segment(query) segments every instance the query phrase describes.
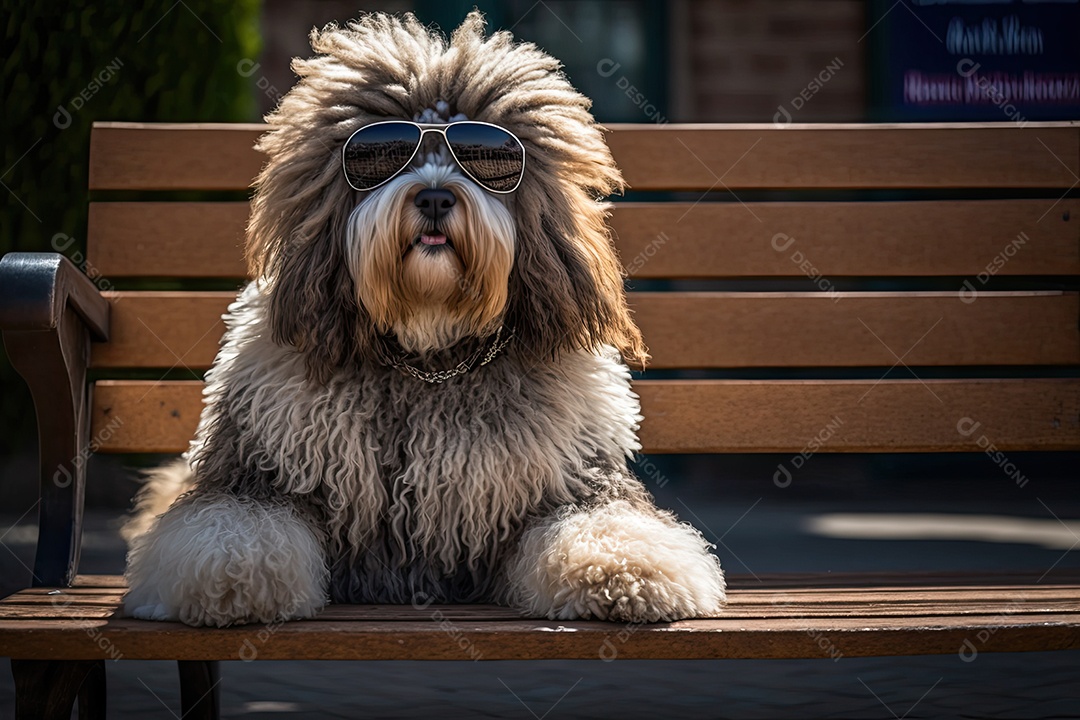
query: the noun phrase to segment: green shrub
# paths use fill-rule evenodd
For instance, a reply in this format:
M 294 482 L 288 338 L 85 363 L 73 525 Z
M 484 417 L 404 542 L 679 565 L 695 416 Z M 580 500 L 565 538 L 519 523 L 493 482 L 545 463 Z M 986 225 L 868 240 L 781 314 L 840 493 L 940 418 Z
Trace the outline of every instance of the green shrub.
M 87 221 L 87 165 L 91 125 L 96 120 L 139 121 L 250 121 L 257 120 L 254 82 L 236 71 L 241 59 L 257 59 L 260 47 L 258 0 L 219 2 L 204 0 L 142 4 L 113 0 L 27 3 L 4 0 L 3 80 L 4 152 L 2 168 L 5 200 L 0 217 L 0 252 L 52 250 L 52 239 L 59 234 L 75 239 L 66 252 L 84 251 Z M 0 452 L 25 446 L 32 436 L 31 409 L 26 389 L 3 357 L 0 362 Z

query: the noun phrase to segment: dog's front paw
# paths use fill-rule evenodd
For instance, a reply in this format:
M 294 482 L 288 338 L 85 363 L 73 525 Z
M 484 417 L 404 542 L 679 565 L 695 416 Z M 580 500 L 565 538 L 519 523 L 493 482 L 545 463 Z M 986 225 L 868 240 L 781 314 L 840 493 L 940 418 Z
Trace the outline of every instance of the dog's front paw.
M 132 607 L 125 601 L 125 606 L 126 614 L 138 619 L 158 621 L 174 621 L 178 619 L 178 615 L 175 611 L 171 613 L 164 603 L 148 604 Z
M 555 517 L 528 529 L 522 539 L 519 554 L 509 569 L 509 602 L 529 613 L 556 619 L 599 619 L 633 623 L 671 621 L 692 617 L 714 617 L 720 614 L 725 598 L 725 582 L 717 558 L 709 552 L 709 546 L 697 531 L 652 508 L 638 509 L 623 501 Z
M 642 623 L 675 621 L 696 614 L 684 595 L 685 589 L 673 585 L 664 576 L 643 577 L 642 568 L 592 566 L 584 569 L 580 577 L 566 577 L 564 589 L 557 597 L 557 604 L 549 612 L 550 616 L 560 619 L 590 618 L 635 624 Z
M 179 621 L 192 626 L 226 627 L 246 623 L 268 623 L 311 616 L 318 608 L 304 608 L 283 588 L 262 587 L 257 594 L 248 587 L 238 586 L 225 593 L 204 590 L 197 588 L 173 589 L 173 594 L 163 598 L 150 588 L 134 587 L 125 599 L 124 608 L 125 614 L 138 619 L 157 621 Z
M 188 499 L 173 506 L 147 533 L 135 539 L 129 557 L 127 576 L 131 587 L 124 601 L 125 614 L 147 620 L 178 620 L 190 625 L 222 627 L 245 623 L 265 623 L 312 616 L 325 604 L 328 575 L 317 538 L 309 527 L 287 507 L 228 497 Z
M 631 623 L 671 622 L 696 614 L 688 605 L 675 596 L 662 580 L 640 578 L 631 573 L 627 572 L 610 579 L 604 589 L 604 595 L 610 602 L 605 620 Z

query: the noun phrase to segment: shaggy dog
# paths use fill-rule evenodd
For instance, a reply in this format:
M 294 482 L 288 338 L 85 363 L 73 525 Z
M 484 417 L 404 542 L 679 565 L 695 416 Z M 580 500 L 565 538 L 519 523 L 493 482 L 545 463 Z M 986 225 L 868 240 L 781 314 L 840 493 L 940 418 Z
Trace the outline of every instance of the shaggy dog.
M 310 617 L 327 603 L 497 602 L 534 616 L 643 622 L 718 615 L 726 593 L 721 567 L 700 533 L 657 507 L 628 467 L 640 417 L 626 362 L 641 363 L 647 354 L 628 310 L 602 199 L 623 187 L 599 126 L 551 56 L 500 31 L 486 38 L 483 17 L 474 12 L 448 40 L 408 16 L 369 15 L 342 28 L 332 25 L 310 36 L 316 56 L 292 64 L 300 83 L 281 101 L 257 147 L 269 158 L 258 178 L 247 235 L 247 258 L 254 278 L 229 308 L 221 350 L 206 377 L 205 405 L 196 436 L 182 462 L 158 470 L 143 491 L 131 526 L 126 611 L 135 617 L 216 626 Z M 359 129 L 388 120 L 419 121 L 416 141 L 349 143 Z M 503 169 L 469 153 L 473 134 L 500 137 Z M 399 123 L 382 127 L 405 135 L 415 131 Z

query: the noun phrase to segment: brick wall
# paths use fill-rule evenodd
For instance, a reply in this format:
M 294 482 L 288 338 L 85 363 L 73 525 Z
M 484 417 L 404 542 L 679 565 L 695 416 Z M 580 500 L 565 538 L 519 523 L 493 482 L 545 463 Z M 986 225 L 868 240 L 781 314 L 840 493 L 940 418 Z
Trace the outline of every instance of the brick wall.
M 673 4 L 671 26 L 672 121 L 771 122 L 782 104 L 795 122 L 860 121 L 865 115 L 865 64 L 866 40 L 859 41 L 867 27 L 864 3 L 857 0 L 683 0 Z M 821 83 L 819 91 L 807 86 L 813 82 Z M 809 99 L 798 97 L 802 91 Z

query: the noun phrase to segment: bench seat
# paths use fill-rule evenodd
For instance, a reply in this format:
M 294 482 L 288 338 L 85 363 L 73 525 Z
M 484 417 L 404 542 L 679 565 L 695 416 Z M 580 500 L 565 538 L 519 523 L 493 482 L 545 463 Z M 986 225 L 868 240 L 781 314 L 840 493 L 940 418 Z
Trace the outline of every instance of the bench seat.
M 29 588 L 0 601 L 0 645 L 17 657 L 42 660 L 59 656 L 79 660 L 124 659 L 175 660 L 419 660 L 623 659 L 814 658 L 957 653 L 966 658 L 980 652 L 1041 651 L 1080 648 L 1080 572 L 1043 577 L 1011 575 L 908 575 L 872 574 L 785 575 L 731 578 L 730 601 L 723 618 L 647 625 L 631 625 L 589 621 L 554 621 L 522 618 L 512 609 L 491 605 L 432 605 L 425 607 L 386 605 L 331 605 L 313 620 L 222 629 L 193 628 L 177 623 L 152 623 L 120 617 L 119 606 L 125 587 L 120 576 L 79 576 L 72 588 Z

